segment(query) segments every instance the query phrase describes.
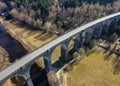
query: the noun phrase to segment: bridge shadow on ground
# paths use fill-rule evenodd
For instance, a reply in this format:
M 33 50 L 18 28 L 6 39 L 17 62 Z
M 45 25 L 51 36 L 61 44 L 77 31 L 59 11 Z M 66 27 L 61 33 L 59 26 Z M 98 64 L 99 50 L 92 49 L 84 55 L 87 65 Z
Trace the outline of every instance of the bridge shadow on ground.
M 57 72 L 66 64 L 70 62 L 73 58 L 73 53 L 76 52 L 72 49 L 68 52 L 68 56 L 66 60 L 64 61 L 63 62 L 60 56 L 59 59 L 60 60 L 58 60 L 52 64 L 53 68 L 54 71 Z
M 31 78 L 33 82 L 34 86 L 50 86 L 48 85 L 47 76 L 47 71 L 46 73 L 45 69 L 38 67 L 36 63 L 35 62 L 32 66 L 31 70 L 30 71 Z

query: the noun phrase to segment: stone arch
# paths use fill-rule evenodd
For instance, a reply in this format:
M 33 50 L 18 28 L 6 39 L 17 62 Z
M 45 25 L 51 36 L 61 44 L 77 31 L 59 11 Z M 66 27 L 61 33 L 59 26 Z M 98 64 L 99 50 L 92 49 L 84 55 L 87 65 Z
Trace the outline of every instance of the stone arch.
M 71 38 L 71 40 L 69 42 L 68 47 L 68 51 L 69 51 L 74 48 L 74 43 L 75 37 Z
M 61 56 L 63 56 L 67 49 L 67 46 L 63 43 L 56 45 L 52 51 L 51 54 L 51 62 L 53 67 L 58 67 L 60 65 L 56 65 L 60 63 L 59 62 L 61 59 L 62 57 L 63 59 L 65 58 Z
M 81 33 L 81 40 L 80 38 L 81 43 L 80 47 L 83 47 L 85 42 L 86 32 L 86 30 L 82 30 Z
M 72 54 L 74 50 L 75 42 L 75 36 L 73 36 L 70 40 L 69 38 L 68 46 L 68 50 L 69 54 Z
M 10 84 L 13 85 L 14 84 L 16 86 L 24 86 L 26 83 L 25 76 L 23 75 L 18 74 L 18 75 L 11 76 L 11 77 L 2 83 L 2 86 L 10 86 Z
M 116 26 L 120 20 L 120 16 L 117 16 L 113 18 L 114 24 L 114 26 Z
M 116 23 L 116 18 L 113 18 L 110 24 L 110 28 L 108 29 L 114 28 Z
M 103 29 L 102 30 L 102 34 L 105 35 L 106 35 L 106 32 L 107 34 L 110 27 L 110 25 L 112 21 L 112 19 L 108 19 L 104 21 Z
M 86 32 L 87 31 L 83 30 L 82 31 L 74 36 L 73 35 L 74 43 L 74 48 L 73 49 L 74 51 L 78 51 L 79 48 L 84 46 L 86 34 Z
M 118 16 L 116 23 L 116 25 L 120 25 L 120 16 Z
M 44 60 L 45 68 L 46 72 L 48 72 L 52 70 L 53 70 L 51 58 L 51 55 L 47 57 L 45 55 Z
M 45 65 L 43 64 L 45 64 L 44 59 L 45 58 L 41 56 L 35 60 L 32 64 L 30 70 L 30 77 L 32 81 L 34 86 L 40 86 L 42 83 L 44 84 L 48 84 L 46 75 L 47 73 L 45 69 Z M 44 82 L 46 83 L 44 83 L 42 82 Z M 41 77 L 42 77 L 42 78 L 41 79 Z M 42 81 L 42 80 L 43 80 L 44 81 Z
M 118 21 L 117 17 L 113 17 L 115 18 L 112 18 L 111 23 L 109 25 L 108 32 L 111 34 L 116 26 Z M 108 35 L 109 35 L 109 34 L 108 33 Z
M 63 64 L 67 62 L 68 62 L 73 59 L 72 56 L 75 50 L 74 47 L 75 49 L 74 45 L 75 47 L 75 36 L 73 36 L 71 37 L 63 42 L 63 43 L 61 47 L 61 54 L 60 55 L 62 56 L 58 56 L 61 58 L 59 58 L 63 63 Z M 79 35 L 79 37 L 80 37 L 80 36 Z M 62 63 L 61 62 L 61 64 L 62 64 Z
M 92 40 L 94 35 L 94 31 L 95 27 L 90 27 L 85 30 L 86 34 L 85 37 L 85 41 L 84 45 L 88 46 L 91 41 Z
M 102 28 L 102 23 L 98 23 L 98 25 L 97 23 L 93 33 L 93 37 L 94 39 L 98 39 L 98 35 L 100 31 L 101 28 L 102 30 L 101 26 Z
M 96 28 L 94 30 L 93 38 L 95 39 L 99 39 L 102 35 L 103 29 L 105 22 L 103 21 L 104 22 L 100 22 L 94 26 L 96 26 Z

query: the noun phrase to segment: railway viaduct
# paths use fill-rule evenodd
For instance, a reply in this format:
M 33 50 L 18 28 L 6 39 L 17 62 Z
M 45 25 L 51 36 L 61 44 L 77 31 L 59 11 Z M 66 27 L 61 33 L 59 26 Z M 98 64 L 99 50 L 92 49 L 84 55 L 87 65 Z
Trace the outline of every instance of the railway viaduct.
M 98 19 L 86 24 L 79 27 L 61 36 L 50 42 L 39 48 L 28 54 L 24 56 L 20 59 L 11 64 L 10 66 L 5 69 L 1 71 L 0 72 L 0 86 L 8 79 L 16 76 L 20 76 L 24 78 L 26 82 L 27 86 L 34 86 L 30 77 L 30 70 L 32 65 L 35 61 L 35 60 L 39 58 L 43 58 L 44 59 L 44 63 L 47 71 L 53 70 L 52 63 L 52 54 L 55 48 L 59 45 L 61 45 L 61 57 L 62 59 L 66 59 L 68 55 L 68 46 L 71 40 L 74 38 L 74 45 L 73 49 L 76 50 L 83 46 L 83 43 L 89 43 L 94 37 L 94 39 L 98 39 L 101 35 L 101 33 L 107 33 L 109 29 L 110 25 L 115 26 L 117 26 L 116 25 L 120 19 L 120 12 L 118 12 L 102 18 Z

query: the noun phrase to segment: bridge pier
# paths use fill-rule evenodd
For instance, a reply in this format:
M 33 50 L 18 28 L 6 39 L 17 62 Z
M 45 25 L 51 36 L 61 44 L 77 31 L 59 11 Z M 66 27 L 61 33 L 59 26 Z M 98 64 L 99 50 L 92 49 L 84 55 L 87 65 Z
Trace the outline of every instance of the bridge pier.
M 30 70 L 33 63 L 34 62 L 29 62 L 28 64 L 21 68 L 20 69 L 18 72 L 16 72 L 15 76 L 20 76 L 24 77 L 25 81 L 27 86 L 34 86 L 30 76 Z
M 53 68 L 52 67 L 52 63 L 51 59 L 48 59 L 52 57 L 45 57 L 44 60 L 45 68 L 47 72 L 51 71 Z
M 118 22 L 117 18 L 113 18 L 111 23 L 110 26 L 114 27 L 112 28 L 111 28 L 112 30 L 117 24 L 117 20 Z
M 120 16 L 118 16 L 117 18 L 116 16 L 115 25 L 116 27 L 119 20 L 120 22 Z
M 54 48 L 52 48 L 49 50 L 45 53 L 44 53 L 43 57 L 46 70 L 48 72 L 52 70 L 53 70 L 52 63 L 52 54 L 54 50 Z
M 66 61 L 67 56 L 68 58 L 68 53 L 67 49 L 66 49 L 63 47 L 61 47 L 61 59 L 63 62 Z
M 103 25 L 104 30 L 103 28 L 103 34 L 104 34 L 108 33 L 112 20 L 108 19 L 110 20 L 106 20 L 104 26 Z
M 106 28 L 105 29 L 107 34 L 108 32 L 113 30 L 117 24 L 118 19 L 117 18 L 116 16 L 115 18 L 113 18 L 109 21 L 105 22 L 108 23 Z
M 80 47 L 83 47 L 85 42 L 86 32 L 84 31 L 82 31 L 81 34 L 80 38 L 81 37 L 80 43 Z
M 83 45 L 80 44 L 82 39 L 81 38 L 80 34 L 78 34 L 75 36 L 73 49 L 74 51 L 78 51 L 78 49 Z
M 68 58 L 68 49 L 70 41 L 70 39 L 66 39 L 68 40 L 65 40 L 61 46 L 61 59 L 63 62 L 67 62 Z
M 74 48 L 73 46 L 74 51 L 78 51 L 79 48 L 84 46 L 85 38 L 86 32 L 85 31 L 81 31 L 81 32 L 78 36 L 77 34 L 74 40 Z
M 85 41 L 84 45 L 85 43 L 85 45 L 89 45 L 89 44 L 91 41 L 93 37 L 93 35 L 94 29 L 91 27 L 93 30 L 89 30 L 87 31 L 86 29 Z M 89 28 L 88 27 L 88 29 L 89 29 Z
M 26 85 L 29 86 L 34 86 L 32 81 L 30 77 L 29 77 L 25 79 L 26 81 Z
M 80 40 L 79 39 L 75 39 L 74 42 L 74 49 L 73 47 L 74 51 L 78 51 L 78 50 L 81 45 L 80 44 Z M 81 40 L 82 40 L 82 39 L 81 38 Z
M 114 27 L 117 26 L 118 21 L 120 20 L 120 16 L 116 16 L 118 17 L 113 18 L 113 25 Z
M 98 39 L 99 39 L 102 33 L 105 22 L 101 22 L 96 25 L 96 29 L 94 30 L 94 35 L 93 35 L 93 38 Z M 97 30 L 96 30 L 97 29 Z

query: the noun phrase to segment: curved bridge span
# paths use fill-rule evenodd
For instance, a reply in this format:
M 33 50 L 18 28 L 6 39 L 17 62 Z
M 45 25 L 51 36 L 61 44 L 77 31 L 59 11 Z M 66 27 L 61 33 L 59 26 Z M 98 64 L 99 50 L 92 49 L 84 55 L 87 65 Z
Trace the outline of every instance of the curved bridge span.
M 3 82 L 9 78 L 16 76 L 21 76 L 25 78 L 26 82 L 27 85 L 30 86 L 34 86 L 30 77 L 30 74 L 29 74 L 31 66 L 35 61 L 36 59 L 41 58 L 43 57 L 45 62 L 46 68 L 47 71 L 53 70 L 52 69 L 51 57 L 52 53 L 57 45 L 62 44 L 63 44 L 64 53 L 63 51 L 61 55 L 61 57 L 62 57 L 66 58 L 68 53 L 68 46 L 71 39 L 75 38 L 74 45 L 74 49 L 76 50 L 82 46 L 83 45 L 79 46 L 80 42 L 84 42 L 89 43 L 92 38 L 98 39 L 100 36 L 102 32 L 107 33 L 108 30 L 111 24 L 114 26 L 116 26 L 116 25 L 120 19 L 120 12 L 113 14 L 96 20 L 79 27 L 78 27 L 75 29 L 65 34 L 50 42 L 41 47 L 30 53 L 24 56 L 20 59 L 12 64 L 8 67 L 0 72 L 0 86 L 2 86 Z M 86 33 L 89 33 L 89 36 L 86 35 Z

